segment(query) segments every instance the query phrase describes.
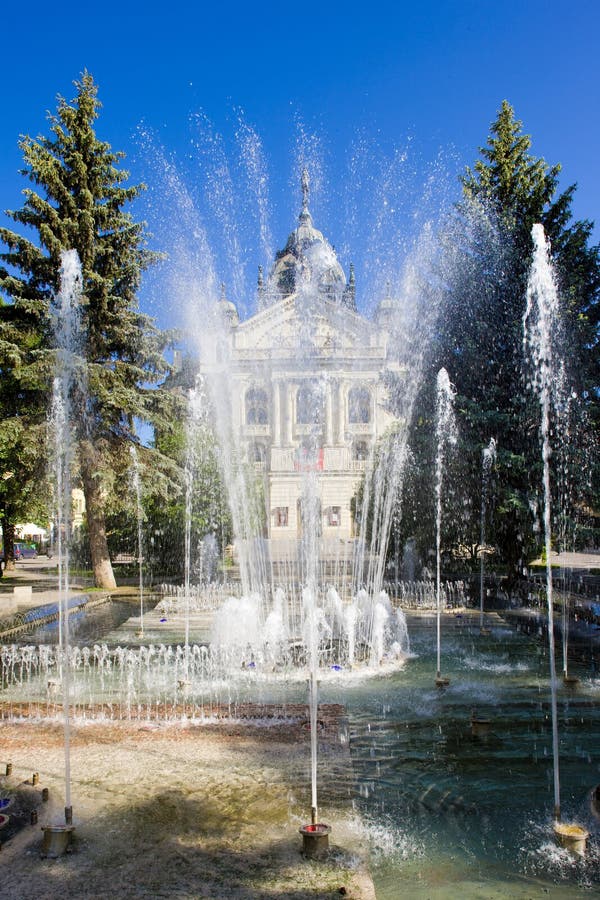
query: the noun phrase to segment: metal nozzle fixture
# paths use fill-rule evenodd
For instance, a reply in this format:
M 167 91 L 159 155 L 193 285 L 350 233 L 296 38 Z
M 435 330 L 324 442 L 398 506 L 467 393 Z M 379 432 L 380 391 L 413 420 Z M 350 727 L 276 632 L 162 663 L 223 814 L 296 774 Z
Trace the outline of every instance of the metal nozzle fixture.
M 46 787 L 42 789 L 42 801 L 47 802 L 49 799 L 49 789 Z
M 7 763 L 6 766 L 6 775 L 9 776 L 12 774 L 13 764 L 11 763 Z
M 32 776 L 32 783 L 34 786 L 38 784 L 39 782 L 39 773 L 35 772 Z
M 315 807 L 317 806 L 311 807 L 311 824 L 314 824 L 313 825 L 317 823 L 317 807 Z
M 65 822 L 68 826 L 72 824 L 72 819 L 73 815 L 72 810 L 72 806 L 68 806 L 70 807 L 65 807 Z

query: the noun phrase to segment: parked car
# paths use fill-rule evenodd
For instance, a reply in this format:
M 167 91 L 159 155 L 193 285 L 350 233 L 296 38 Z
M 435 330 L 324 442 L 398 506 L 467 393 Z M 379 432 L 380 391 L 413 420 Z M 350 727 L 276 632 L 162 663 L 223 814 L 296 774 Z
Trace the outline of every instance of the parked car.
M 38 557 L 37 550 L 35 546 L 28 545 L 22 542 L 15 542 L 14 549 L 15 560 L 34 558 Z

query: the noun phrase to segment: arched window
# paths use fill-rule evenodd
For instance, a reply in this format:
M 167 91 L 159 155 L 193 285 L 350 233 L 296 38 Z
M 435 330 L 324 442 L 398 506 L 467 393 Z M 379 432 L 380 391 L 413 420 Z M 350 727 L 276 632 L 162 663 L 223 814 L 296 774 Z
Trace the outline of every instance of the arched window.
M 368 389 L 359 387 L 350 390 L 348 396 L 348 422 L 354 424 L 368 424 L 371 420 L 371 395 Z
M 369 449 L 368 445 L 366 441 L 355 441 L 352 445 L 352 456 L 353 460 L 358 461 L 364 461 L 368 459 L 369 453 Z
M 323 399 L 321 393 L 308 386 L 303 386 L 298 389 L 296 399 L 296 422 L 303 425 L 314 424 L 319 424 L 322 420 L 322 415 Z
M 246 424 L 251 425 L 267 425 L 269 420 L 268 411 L 268 398 L 266 392 L 261 389 L 249 389 L 246 393 L 245 403 L 246 417 Z
M 250 444 L 249 449 L 249 458 L 252 463 L 262 464 L 266 462 L 266 447 L 261 441 L 257 441 Z

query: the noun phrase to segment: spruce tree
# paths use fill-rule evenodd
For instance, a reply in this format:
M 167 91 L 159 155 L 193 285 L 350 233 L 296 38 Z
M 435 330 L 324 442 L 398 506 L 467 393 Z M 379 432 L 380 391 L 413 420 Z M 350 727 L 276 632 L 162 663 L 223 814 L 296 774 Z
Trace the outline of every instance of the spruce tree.
M 561 193 L 557 193 L 561 165 L 548 166 L 545 160 L 530 154 L 531 138 L 522 132 L 522 122 L 515 119 L 514 110 L 505 99 L 491 128 L 487 146 L 479 149 L 481 157 L 462 177 L 463 201 L 459 206 L 463 227 L 466 220 L 472 228 L 474 213 L 485 220 L 487 228 L 495 231 L 495 265 L 492 270 L 499 279 L 499 288 L 507 303 L 513 303 L 515 312 L 520 317 L 532 250 L 531 230 L 534 223 L 541 222 L 551 244 L 554 263 L 558 273 L 567 335 L 570 339 L 569 354 L 577 359 L 572 375 L 594 418 L 598 421 L 598 388 L 600 384 L 599 354 L 600 294 L 600 248 L 590 244 L 594 224 L 588 221 L 572 221 L 572 202 L 576 187 L 575 183 Z M 479 233 L 479 241 L 469 243 L 479 256 L 491 252 Z
M 127 185 L 129 173 L 118 167 L 124 155 L 96 136 L 94 125 L 101 109 L 92 75 L 84 71 L 71 103 L 59 96 L 56 115 L 49 115 L 50 136 L 24 137 L 19 141 L 25 163 L 22 173 L 33 185 L 25 189 L 24 207 L 7 213 L 20 227 L 20 231 L 0 228 L 0 238 L 7 248 L 0 256 L 6 265 L 0 269 L 0 287 L 19 316 L 39 335 L 39 352 L 29 354 L 29 371 L 47 391 L 52 370 L 48 358 L 55 344 L 51 318 L 52 299 L 58 291 L 61 250 L 76 250 L 81 261 L 83 280 L 81 303 L 81 353 L 85 371 L 86 393 L 78 396 L 74 419 L 79 469 L 86 505 L 86 519 L 96 585 L 113 589 L 115 581 L 108 552 L 105 519 L 105 498 L 128 463 L 127 444 L 135 438 L 135 419 L 153 422 L 160 420 L 170 399 L 153 388 L 168 369 L 163 357 L 167 336 L 159 332 L 150 318 L 139 311 L 136 295 L 143 270 L 154 260 L 147 246 L 144 224 L 134 220 L 128 208 L 144 187 Z M 36 234 L 32 240 L 25 236 L 28 228 Z
M 481 452 L 493 436 L 498 442 L 498 484 L 494 537 L 509 571 L 515 575 L 535 550 L 534 520 L 532 513 L 541 482 L 538 469 L 540 457 L 538 442 L 539 409 L 527 389 L 523 368 L 522 319 L 532 251 L 531 227 L 541 221 L 550 240 L 559 278 L 565 323 L 565 356 L 570 363 L 569 384 L 573 385 L 589 417 L 597 417 L 598 377 L 598 332 L 600 260 L 597 247 L 590 246 L 591 223 L 572 221 L 571 207 L 575 186 L 558 193 L 559 166 L 550 166 L 530 153 L 531 141 L 514 115 L 512 107 L 504 100 L 490 131 L 487 146 L 479 148 L 480 157 L 461 179 L 463 195 L 449 229 L 444 236 L 443 275 L 446 291 L 434 368 L 446 366 L 457 389 L 456 407 L 464 453 L 459 454 L 463 471 L 460 479 L 468 495 L 457 505 L 456 516 L 469 515 L 471 538 L 463 532 L 463 542 L 474 546 L 478 543 L 481 482 Z
M 36 374 L 32 374 L 31 359 L 39 353 L 40 335 L 34 321 L 12 304 L 5 304 L 0 301 L 0 522 L 2 528 L 4 558 L 6 569 L 14 568 L 15 523 L 31 520 L 43 521 L 48 519 L 48 498 L 46 477 L 45 452 L 47 441 L 46 416 L 47 392 L 40 389 L 40 381 Z

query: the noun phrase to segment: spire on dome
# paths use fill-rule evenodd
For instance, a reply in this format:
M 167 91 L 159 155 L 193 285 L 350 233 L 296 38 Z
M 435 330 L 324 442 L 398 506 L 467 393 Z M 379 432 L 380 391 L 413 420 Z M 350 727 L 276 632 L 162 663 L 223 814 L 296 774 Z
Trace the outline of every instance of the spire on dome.
M 349 278 L 343 294 L 342 303 L 353 311 L 356 311 L 356 287 L 355 272 L 353 263 L 350 263 L 349 272 Z
M 308 212 L 308 199 L 309 195 L 310 183 L 308 171 L 304 166 L 301 177 L 302 201 L 302 212 Z
M 313 228 L 313 223 L 311 215 L 309 211 L 308 205 L 310 189 L 310 181 L 308 171 L 306 167 L 303 168 L 301 178 L 302 202 L 302 208 L 299 217 L 299 221 L 300 227 L 307 226 L 311 229 Z
M 257 288 L 257 300 L 258 310 L 260 311 L 268 305 L 268 299 L 266 293 L 263 272 L 263 265 L 258 265 Z
M 235 304 L 227 299 L 226 292 L 225 283 L 221 281 L 220 288 L 220 296 L 216 306 L 224 322 L 230 327 L 234 327 L 238 325 L 239 321 L 238 313 Z
M 322 234 L 314 225 L 309 209 L 310 180 L 308 170 L 304 167 L 301 174 L 302 208 L 299 216 L 297 228 L 290 234 L 284 248 L 278 252 L 262 293 L 259 291 L 259 309 L 261 301 L 266 305 L 294 293 L 298 288 L 300 280 L 320 297 L 335 302 L 340 302 L 354 309 L 354 284 L 347 285 L 344 273 L 333 248 Z

